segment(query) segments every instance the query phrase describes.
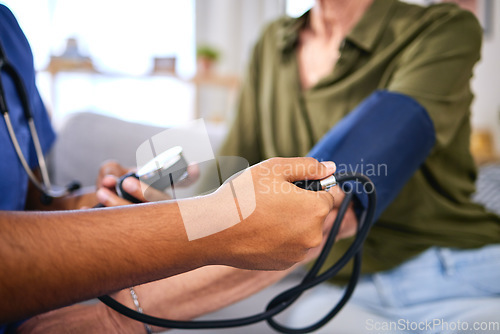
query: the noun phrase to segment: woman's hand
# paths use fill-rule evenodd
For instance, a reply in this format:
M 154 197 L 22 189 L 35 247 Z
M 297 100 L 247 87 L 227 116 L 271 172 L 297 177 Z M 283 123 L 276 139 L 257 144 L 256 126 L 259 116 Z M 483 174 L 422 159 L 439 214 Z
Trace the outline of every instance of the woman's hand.
M 116 195 L 115 188 L 120 176 L 122 176 L 134 170 L 125 168 L 115 161 L 107 161 L 101 166 L 96 184 L 97 188 L 96 195 L 100 203 L 107 207 L 126 205 L 132 204 L 132 203 Z M 165 193 L 157 190 L 142 183 L 136 177 L 127 177 L 122 184 L 123 190 L 141 202 L 146 202 L 166 200 L 172 199 Z M 197 164 L 190 164 L 187 168 L 187 172 L 188 176 L 175 184 L 178 187 L 187 187 L 196 181 L 199 177 L 200 172 Z

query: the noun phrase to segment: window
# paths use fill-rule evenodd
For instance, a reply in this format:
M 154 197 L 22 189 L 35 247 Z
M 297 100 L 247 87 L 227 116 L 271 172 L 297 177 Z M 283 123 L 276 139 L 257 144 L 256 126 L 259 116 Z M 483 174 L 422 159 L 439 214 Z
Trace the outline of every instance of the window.
M 119 117 L 127 120 L 154 123 L 160 125 L 172 125 L 191 118 L 193 107 L 193 88 L 181 79 L 193 76 L 196 68 L 194 25 L 195 16 L 194 1 L 156 0 L 133 1 L 115 0 L 10 0 L 4 2 L 12 11 L 18 20 L 30 43 L 33 51 L 39 89 L 56 122 L 71 112 L 92 110 Z M 58 74 L 53 77 L 45 71 L 52 55 L 62 55 L 69 37 L 77 40 L 80 55 L 90 57 L 97 73 L 79 73 L 67 72 Z M 180 78 L 171 76 L 151 76 L 154 57 L 176 57 L 176 72 Z
M 312 7 L 314 3 L 314 0 L 287 0 L 286 5 L 286 14 L 289 16 L 293 17 L 297 17 L 301 16 L 301 15 Z

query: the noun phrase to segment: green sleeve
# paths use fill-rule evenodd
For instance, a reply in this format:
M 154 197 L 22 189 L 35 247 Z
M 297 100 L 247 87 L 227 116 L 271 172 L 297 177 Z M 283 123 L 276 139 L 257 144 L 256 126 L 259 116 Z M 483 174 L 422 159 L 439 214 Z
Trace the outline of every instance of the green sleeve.
M 474 15 L 455 6 L 447 5 L 428 28 L 420 34 L 419 38 L 406 49 L 400 58 L 397 68 L 388 87 L 389 90 L 400 92 L 414 98 L 425 107 L 434 124 L 436 135 L 436 143 L 437 147 L 447 146 L 452 142 L 463 123 L 469 121 L 470 105 L 473 96 L 469 84 L 475 63 L 479 60 L 482 36 L 482 30 Z
M 218 187 L 221 183 L 225 181 L 226 176 L 240 171 L 243 166 L 241 160 L 223 157 L 240 157 L 246 159 L 249 165 L 256 164 L 262 160 L 260 152 L 259 128 L 257 108 L 257 79 L 258 75 L 257 70 L 258 66 L 257 55 L 259 46 L 257 45 L 254 50 L 240 94 L 238 102 L 237 112 L 227 135 L 223 143 L 217 153 L 217 158 L 220 168 L 224 170 L 225 177 L 217 170 L 217 166 L 211 163 L 202 170 L 202 174 L 200 182 L 197 188 L 197 194 L 209 193 Z M 220 181 L 217 175 L 221 177 Z

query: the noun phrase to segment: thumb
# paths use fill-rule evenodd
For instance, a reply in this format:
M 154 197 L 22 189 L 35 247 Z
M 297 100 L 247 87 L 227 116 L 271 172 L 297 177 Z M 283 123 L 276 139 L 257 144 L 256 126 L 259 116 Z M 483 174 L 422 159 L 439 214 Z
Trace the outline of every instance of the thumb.
M 315 180 L 324 178 L 329 176 L 333 174 L 336 170 L 336 166 L 334 162 L 330 161 L 318 162 L 315 158 L 305 157 L 303 158 L 298 158 L 288 159 L 292 166 L 291 173 L 287 173 L 286 181 L 293 182 L 303 180 Z
M 328 206 L 328 211 L 331 212 L 335 207 L 335 203 L 336 201 L 334 197 L 330 192 L 325 191 L 322 191 L 315 193 L 319 200 L 323 201 L 324 204 Z

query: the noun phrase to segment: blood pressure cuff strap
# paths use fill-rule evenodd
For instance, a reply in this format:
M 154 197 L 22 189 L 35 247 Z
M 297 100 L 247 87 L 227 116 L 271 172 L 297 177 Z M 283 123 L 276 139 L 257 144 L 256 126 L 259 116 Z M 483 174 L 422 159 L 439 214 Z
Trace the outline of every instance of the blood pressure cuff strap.
M 403 94 L 386 91 L 376 91 L 333 127 L 311 150 L 308 155 L 320 161 L 330 160 L 337 163 L 337 176 L 341 177 L 343 173 L 350 172 L 362 173 L 369 177 L 375 185 L 377 196 L 377 205 L 375 215 L 375 221 L 395 198 L 409 179 L 418 169 L 429 154 L 435 143 L 435 131 L 431 120 L 427 112 L 417 101 Z M 343 186 L 344 191 L 353 191 L 362 206 L 367 207 L 367 197 L 360 184 L 350 184 L 350 188 Z

